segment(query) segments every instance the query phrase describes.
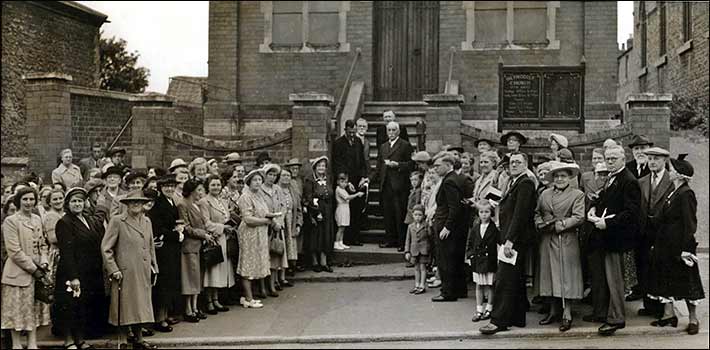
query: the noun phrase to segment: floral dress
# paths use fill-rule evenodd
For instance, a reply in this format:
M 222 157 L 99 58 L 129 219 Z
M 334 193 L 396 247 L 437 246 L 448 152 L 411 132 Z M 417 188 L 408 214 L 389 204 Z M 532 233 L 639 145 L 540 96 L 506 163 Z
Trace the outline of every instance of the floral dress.
M 296 239 L 293 231 L 295 229 L 294 220 L 294 212 L 293 208 L 294 204 L 293 196 L 291 187 L 290 186 L 286 188 L 280 187 L 278 190 L 282 191 L 283 208 L 285 215 L 284 219 L 285 223 L 284 228 L 284 234 L 287 260 L 298 260 L 298 252 Z
M 268 224 L 257 224 L 254 219 L 263 219 L 270 210 L 264 199 L 264 195 L 260 191 L 256 193 L 249 189 L 245 189 L 239 199 L 238 204 L 242 217 L 242 221 L 238 229 L 239 250 L 240 256 L 237 269 L 237 273 L 248 280 L 264 278 L 270 274 L 270 268 L 268 232 L 269 228 Z

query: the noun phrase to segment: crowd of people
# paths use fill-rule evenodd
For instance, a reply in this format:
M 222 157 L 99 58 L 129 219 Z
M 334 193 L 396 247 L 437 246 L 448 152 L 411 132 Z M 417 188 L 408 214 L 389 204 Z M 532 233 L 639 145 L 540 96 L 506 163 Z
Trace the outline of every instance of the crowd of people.
M 126 150 L 112 147 L 103 158 L 101 144 L 93 145 L 92 156 L 74 164 L 71 149 L 63 150 L 49 182 L 34 175 L 2 188 L 2 329 L 10 331 L 13 348 L 22 348 L 21 332 L 27 332 L 29 348 L 37 348 L 36 327 L 52 324 L 52 333 L 64 337 L 65 348 L 90 348 L 83 338 L 104 335 L 111 325 L 119 328 L 137 348 L 156 348 L 143 338 L 157 332 L 171 332 L 178 322 L 197 323 L 234 305 L 256 309 L 294 283 L 287 279 L 309 267 L 316 272 L 333 272 L 329 263 L 333 252 L 361 244 L 360 233 L 366 225 L 370 180 L 367 120 L 346 121 L 344 135 L 333 142 L 332 160 L 323 155 L 305 164 L 294 158 L 283 164 L 272 163 L 268 153 L 262 152 L 249 172 L 238 153 L 230 153 L 221 160 L 198 157 L 189 162 L 175 158 L 167 169 L 152 166 L 145 172 L 127 167 L 123 161 Z M 377 131 L 377 166 L 373 181 L 378 181 L 387 237 L 380 247 L 398 249 L 416 273 L 412 294 L 424 294 L 428 288 L 441 288 L 433 302 L 448 302 L 468 297 L 468 279 L 475 284 L 476 305 L 472 321 L 491 320 L 479 330 L 486 335 L 524 326 L 529 308 L 528 287 L 532 286 L 545 325 L 559 322 L 560 332 L 572 328 L 572 308 L 589 294 L 594 311 L 583 320 L 602 323 L 598 333 L 608 335 L 625 326 L 624 301 L 644 299 L 640 314 L 654 317 L 653 326 L 678 326 L 672 302 L 684 299 L 690 312 L 687 333 L 696 334 L 700 325 L 694 308 L 704 296 L 699 274 L 695 238 L 697 201 L 689 184 L 695 170 L 681 155 L 676 159 L 643 136 L 636 136 L 630 146 L 634 159 L 627 163 L 624 148 L 612 139 L 593 152 L 591 171 L 581 171 L 564 135 L 550 134 L 550 155 L 531 157 L 520 150 L 528 139 L 518 131 L 509 132 L 500 137 L 504 150 L 496 150 L 493 140 L 475 140 L 476 156 L 453 144 L 435 155 L 414 149 L 390 110 Z

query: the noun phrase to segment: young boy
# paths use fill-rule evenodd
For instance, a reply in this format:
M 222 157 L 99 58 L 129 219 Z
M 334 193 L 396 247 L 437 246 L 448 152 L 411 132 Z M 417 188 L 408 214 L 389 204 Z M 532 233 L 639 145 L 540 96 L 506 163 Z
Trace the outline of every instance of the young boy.
M 413 222 L 408 227 L 405 244 L 405 259 L 410 263 L 414 265 L 415 271 L 415 287 L 409 292 L 413 294 L 421 294 L 425 292 L 426 266 L 430 261 L 430 253 L 429 232 L 428 228 L 424 223 L 424 207 L 420 204 L 416 204 L 412 209 L 412 214 Z

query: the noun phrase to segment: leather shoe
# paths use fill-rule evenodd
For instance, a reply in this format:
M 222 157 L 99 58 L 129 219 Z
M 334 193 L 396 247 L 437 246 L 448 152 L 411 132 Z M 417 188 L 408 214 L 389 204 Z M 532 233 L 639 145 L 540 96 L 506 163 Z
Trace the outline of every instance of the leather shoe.
M 186 315 L 182 318 L 187 322 L 193 323 L 197 323 L 201 320 L 195 315 Z
M 689 335 L 693 335 L 698 334 L 699 330 L 699 323 L 689 323 L 686 329 L 686 331 Z
M 277 297 L 280 295 L 274 291 L 269 291 L 268 294 L 269 297 Z
M 228 307 L 222 306 L 218 306 L 220 307 L 215 306 L 215 310 L 219 312 L 226 312 L 230 310 Z
M 496 333 L 504 331 L 508 331 L 508 327 L 504 327 L 498 326 L 492 323 L 489 323 L 489 324 L 479 329 L 479 331 L 483 334 L 488 335 L 492 335 Z
M 195 315 L 200 319 L 205 320 L 203 319 L 207 319 L 207 316 L 201 311 L 197 311 Z
M 669 318 L 665 319 L 661 319 L 655 320 L 650 323 L 652 326 L 659 327 L 663 327 L 668 326 L 677 327 L 678 321 L 677 315 Z
M 452 302 L 457 301 L 457 298 L 453 297 L 448 297 L 441 295 L 439 295 L 431 298 L 432 302 Z
M 381 248 L 397 248 L 399 247 L 398 244 L 394 243 L 380 243 L 379 246 Z
M 313 271 L 317 273 L 320 273 L 322 271 L 322 267 L 319 265 L 314 265 L 312 268 Z
M 557 315 L 548 314 L 546 317 L 539 321 L 539 325 L 546 325 L 560 321 L 561 318 Z
M 559 330 L 561 332 L 565 332 L 570 329 L 571 329 L 572 320 L 563 318 L 560 325 Z
M 145 337 L 150 337 L 155 335 L 155 332 L 153 330 L 146 328 L 141 328 L 142 332 L 142 335 Z
M 295 285 L 292 282 L 287 280 L 287 281 L 282 282 L 281 285 L 284 287 L 292 287 Z
M 156 330 L 160 332 L 166 333 L 174 331 L 173 330 L 173 328 L 168 325 L 164 325 L 161 323 L 157 323 L 152 327 Z
M 207 314 L 212 315 L 217 315 L 218 313 L 219 312 L 215 309 L 214 308 L 210 309 L 208 308 L 206 311 Z
M 635 292 L 632 292 L 632 293 L 626 296 L 625 299 L 627 302 L 639 300 L 643 298 L 643 295 L 639 294 Z
M 606 323 L 605 324 L 601 326 L 598 330 L 598 334 L 605 336 L 609 336 L 614 334 L 616 330 L 625 328 L 625 323 L 616 324 L 612 324 Z
M 597 317 L 595 315 L 591 314 L 583 316 L 582 320 L 586 322 L 597 323 L 604 323 L 607 321 L 603 318 Z
M 333 272 L 333 269 L 328 265 L 326 265 L 322 267 L 323 271 L 325 271 L 331 273 Z
M 167 321 L 168 325 L 172 325 L 170 326 L 180 323 L 180 320 L 172 318 L 168 318 Z

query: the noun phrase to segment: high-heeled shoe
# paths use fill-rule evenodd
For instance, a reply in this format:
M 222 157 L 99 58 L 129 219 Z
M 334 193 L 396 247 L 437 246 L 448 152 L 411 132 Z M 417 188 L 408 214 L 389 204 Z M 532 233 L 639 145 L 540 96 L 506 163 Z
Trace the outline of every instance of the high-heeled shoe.
M 651 322 L 650 324 L 653 326 L 660 327 L 664 327 L 669 325 L 673 327 L 677 327 L 678 321 L 678 320 L 677 316 L 673 316 L 673 317 L 665 319 L 659 319 Z
M 183 319 L 187 322 L 193 323 L 197 323 L 201 320 L 195 315 L 184 315 Z
M 209 303 L 207 308 L 206 313 L 212 315 L 217 315 L 218 313 L 218 311 L 217 311 L 212 303 Z
M 559 328 L 560 333 L 561 332 L 565 332 L 571 329 L 572 320 L 570 319 L 562 318 L 561 324 Z

